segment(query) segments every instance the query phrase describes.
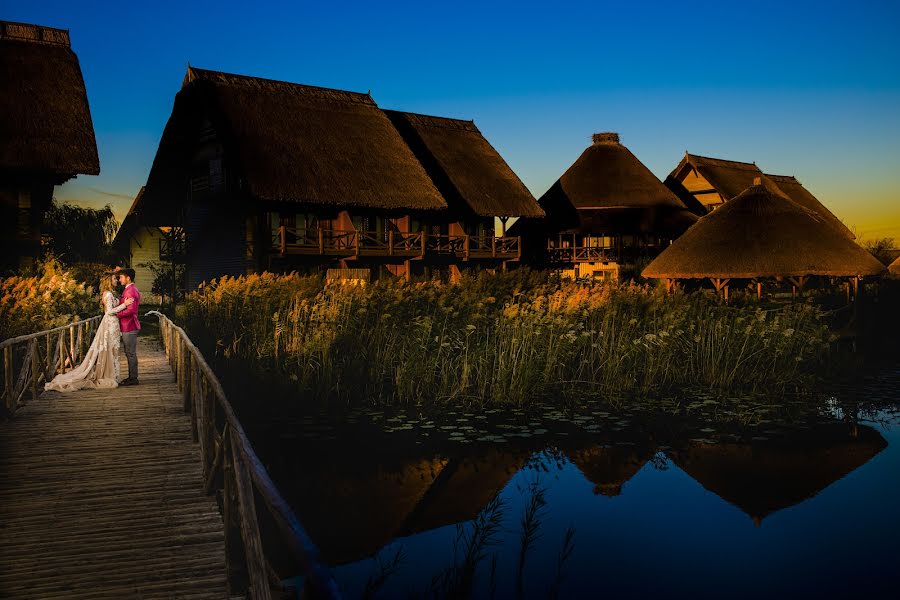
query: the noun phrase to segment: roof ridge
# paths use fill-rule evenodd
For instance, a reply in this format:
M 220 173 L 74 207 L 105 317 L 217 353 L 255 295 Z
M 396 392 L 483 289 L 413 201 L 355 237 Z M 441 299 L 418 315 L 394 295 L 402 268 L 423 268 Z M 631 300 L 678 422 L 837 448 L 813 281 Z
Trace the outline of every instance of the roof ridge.
M 341 99 L 351 102 L 376 105 L 374 100 L 369 93 L 351 91 L 286 81 L 201 68 L 189 65 L 182 86 L 183 87 L 198 79 L 219 83 L 223 85 L 263 89 L 278 89 L 302 93 L 308 96 L 334 100 Z
M 690 153 L 686 151 L 686 156 L 689 161 L 694 158 L 709 161 L 714 161 L 718 163 L 727 163 L 731 165 L 739 165 L 753 168 L 761 171 L 755 162 L 751 162 L 737 161 L 695 154 Z
M 69 30 L 34 24 L 12 21 L 0 20 L 0 40 L 11 40 L 69 47 L 71 47 Z
M 789 179 L 794 181 L 799 184 L 801 182 L 793 175 L 779 175 L 768 173 L 764 173 L 765 176 L 770 178 L 777 179 Z
M 442 127 L 450 129 L 459 129 L 481 133 L 475 124 L 474 120 L 458 119 L 454 118 L 407 111 L 391 110 L 385 108 L 385 112 L 389 112 L 401 114 L 411 120 L 431 126 L 436 127 Z

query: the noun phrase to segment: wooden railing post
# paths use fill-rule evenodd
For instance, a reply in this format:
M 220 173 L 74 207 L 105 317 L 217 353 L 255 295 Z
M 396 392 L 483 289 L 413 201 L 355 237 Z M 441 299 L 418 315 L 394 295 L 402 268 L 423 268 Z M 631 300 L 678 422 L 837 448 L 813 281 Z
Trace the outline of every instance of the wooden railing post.
M 318 229 L 318 239 L 319 253 L 320 255 L 324 254 L 324 233 L 323 229 L 319 228 Z
M 3 349 L 4 390 L 3 394 L 4 400 L 7 410 L 10 415 L 15 411 L 13 396 L 13 376 L 12 353 L 12 347 L 8 346 Z
M 183 373 L 182 377 L 183 409 L 186 413 L 191 411 L 191 401 L 192 379 L 191 375 L 192 371 L 192 355 L 190 352 L 186 352 L 183 357 L 182 372 Z
M 421 249 L 420 258 L 424 258 L 426 254 L 427 232 L 423 230 L 421 233 Z
M 283 257 L 286 253 L 286 227 L 282 225 L 279 227 L 280 245 L 280 252 Z
M 388 255 L 393 257 L 394 251 L 394 232 L 392 229 L 388 231 Z
M 39 395 L 38 386 L 39 383 L 38 378 L 39 366 L 38 347 L 37 338 L 32 343 L 32 348 L 33 350 L 31 360 L 32 391 L 32 399 L 36 401 Z
M 230 446 L 234 471 L 235 486 L 237 491 L 241 533 L 250 585 L 250 597 L 256 600 L 271 600 L 271 593 L 268 583 L 268 574 L 262 546 L 256 513 L 253 491 L 253 487 L 248 467 L 238 442 L 232 439 Z
M 192 379 L 191 390 L 191 427 L 192 441 L 196 443 L 199 439 L 197 417 L 198 419 L 198 399 L 200 395 L 200 380 L 201 376 L 198 365 L 192 360 L 192 370 L 191 375 Z
M 225 529 L 225 546 L 226 568 L 229 590 L 230 594 L 245 594 L 249 586 L 246 567 L 246 560 L 241 539 L 240 516 L 238 508 L 239 501 L 237 495 L 233 464 L 230 449 L 230 441 L 227 436 L 222 442 L 225 447 L 223 466 L 223 487 L 222 491 L 223 521 Z

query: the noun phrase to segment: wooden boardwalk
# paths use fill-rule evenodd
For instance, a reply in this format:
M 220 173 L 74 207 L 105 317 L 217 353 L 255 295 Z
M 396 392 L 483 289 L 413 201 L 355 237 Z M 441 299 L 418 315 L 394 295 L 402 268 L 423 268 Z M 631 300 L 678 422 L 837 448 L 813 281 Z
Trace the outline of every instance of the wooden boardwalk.
M 15 414 L 14 420 L 0 424 L 0 598 L 180 598 L 227 598 L 224 526 L 214 497 L 205 495 L 199 448 L 191 441 L 190 422 L 164 353 L 159 348 L 157 339 L 140 337 L 141 385 L 110 390 L 87 390 L 68 394 L 46 393 Z M 127 373 L 123 354 L 122 373 Z

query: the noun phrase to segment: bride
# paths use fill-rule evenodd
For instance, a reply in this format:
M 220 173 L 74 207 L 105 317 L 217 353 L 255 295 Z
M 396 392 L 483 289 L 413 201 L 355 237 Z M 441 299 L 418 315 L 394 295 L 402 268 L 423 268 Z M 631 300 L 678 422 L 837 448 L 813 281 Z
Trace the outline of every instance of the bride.
M 59 374 L 50 382 L 45 385 L 45 390 L 68 392 L 86 388 L 114 388 L 118 386 L 119 368 L 120 325 L 116 314 L 134 302 L 128 297 L 122 305 L 112 292 L 118 281 L 118 275 L 114 274 L 102 282 L 100 306 L 105 312 L 90 347 L 81 364 L 70 372 Z

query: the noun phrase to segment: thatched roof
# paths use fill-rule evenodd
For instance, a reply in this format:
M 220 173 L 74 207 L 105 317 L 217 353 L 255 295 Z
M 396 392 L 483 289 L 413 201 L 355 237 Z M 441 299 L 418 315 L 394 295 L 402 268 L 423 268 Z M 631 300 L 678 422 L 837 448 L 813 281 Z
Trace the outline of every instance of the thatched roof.
M 675 464 L 708 490 L 736 506 L 757 522 L 773 512 L 795 505 L 811 497 L 864 464 L 886 447 L 887 443 L 877 431 L 865 425 L 858 426 L 858 437 L 851 437 L 847 424 L 836 423 L 817 426 L 810 430 L 793 434 L 784 439 L 750 443 L 722 443 L 718 444 L 694 443 L 685 448 L 665 452 Z
M 880 274 L 885 268 L 871 254 L 840 233 L 815 213 L 798 205 L 783 195 L 772 190 L 761 181 L 698 221 L 695 225 L 663 251 L 643 272 L 643 277 L 660 278 L 743 278 L 816 275 L 848 276 Z
M 693 223 L 696 219 L 670 189 L 663 185 L 644 164 L 619 142 L 618 133 L 598 133 L 593 136 L 593 142 L 538 202 L 548 215 L 547 227 L 554 231 L 608 234 L 656 233 L 678 235 Z
M 824 220 L 850 239 L 855 239 L 855 235 L 828 209 L 793 176 L 788 176 L 765 174 L 756 164 L 715 158 L 686 153 L 684 157 L 668 178 L 677 180 L 676 175 L 689 165 L 706 179 L 715 190 L 727 201 L 733 198 L 752 185 L 756 178 L 762 178 L 763 183 L 775 191 L 781 193 L 800 205 L 820 215 Z
M 900 275 L 900 257 L 896 258 L 888 267 L 889 271 L 893 274 Z
M 826 207 L 793 176 L 786 176 L 766 174 L 765 177 L 775 183 L 780 190 L 796 203 L 805 208 L 814 212 L 823 218 L 827 222 L 850 239 L 855 239 L 855 236 L 849 228 Z
M 189 67 L 159 147 L 147 185 L 147 195 L 154 203 L 162 200 L 184 180 L 183 165 L 189 162 L 183 154 L 184 141 L 192 138 L 192 128 L 200 128 L 203 118 L 209 119 L 239 170 L 250 194 L 261 200 L 405 210 L 444 210 L 447 205 L 419 162 L 392 124 L 368 94 L 309 86 Z
M 83 78 L 77 56 L 71 51 L 68 31 L 39 26 L 0 21 L 0 140 L 0 169 L 47 173 L 64 180 L 79 174 L 99 175 L 99 161 L 91 116 Z
M 527 217 L 543 217 L 544 213 L 530 192 L 496 150 L 484 137 L 474 122 L 405 112 L 386 110 L 388 116 L 419 159 L 451 207 L 461 200 L 472 213 L 480 216 Z
M 685 188 L 681 181 L 670 174 L 666 178 L 663 183 L 666 187 L 672 191 L 691 212 L 699 216 L 707 214 L 708 210 L 690 191 Z
M 692 167 L 709 182 L 726 201 L 732 199 L 753 184 L 755 178 L 764 176 L 762 172 L 756 164 L 715 158 L 686 153 L 677 167 L 670 174 L 675 177 L 687 164 Z

